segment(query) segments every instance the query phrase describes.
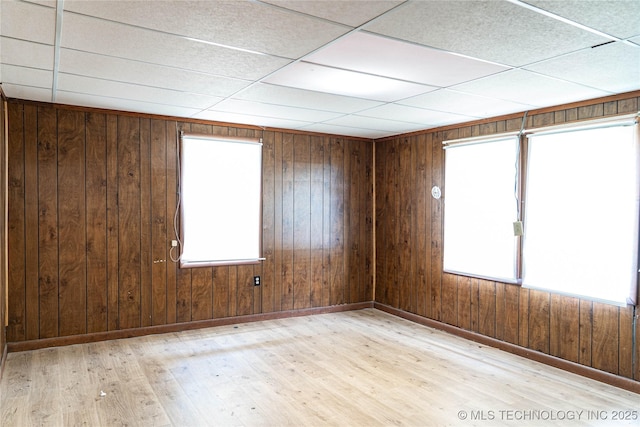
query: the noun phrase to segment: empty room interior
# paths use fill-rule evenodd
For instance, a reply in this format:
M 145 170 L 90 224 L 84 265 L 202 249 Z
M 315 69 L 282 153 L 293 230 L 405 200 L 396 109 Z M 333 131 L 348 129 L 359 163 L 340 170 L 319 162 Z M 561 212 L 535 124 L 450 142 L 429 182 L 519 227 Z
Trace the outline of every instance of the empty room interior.
M 0 0 L 0 426 L 402 425 L 413 426 L 640 425 L 640 302 L 638 284 L 640 217 L 640 2 L 636 0 L 211 0 Z

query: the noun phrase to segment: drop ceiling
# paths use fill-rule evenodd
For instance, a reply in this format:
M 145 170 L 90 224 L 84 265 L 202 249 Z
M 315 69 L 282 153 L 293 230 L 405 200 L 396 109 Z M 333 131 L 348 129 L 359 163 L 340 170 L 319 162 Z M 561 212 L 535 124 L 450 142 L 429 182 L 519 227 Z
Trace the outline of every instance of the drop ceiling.
M 441 126 L 631 91 L 640 89 L 640 1 L 525 0 L 451 1 L 413 0 L 272 0 L 198 1 L 0 0 L 0 80 L 4 93 L 11 98 L 67 104 L 376 139 Z

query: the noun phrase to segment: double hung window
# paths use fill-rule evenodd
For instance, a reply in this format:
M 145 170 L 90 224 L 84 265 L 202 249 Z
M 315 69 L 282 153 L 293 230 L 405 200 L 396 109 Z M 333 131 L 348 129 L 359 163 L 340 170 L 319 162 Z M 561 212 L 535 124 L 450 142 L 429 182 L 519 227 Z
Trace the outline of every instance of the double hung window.
M 445 146 L 444 270 L 450 272 L 520 283 L 524 286 L 621 305 L 637 302 L 640 176 L 638 128 L 631 119 L 560 128 L 526 130 L 517 137 L 492 138 L 478 143 L 471 141 L 447 141 Z M 524 224 L 523 237 L 514 234 L 513 222 Z

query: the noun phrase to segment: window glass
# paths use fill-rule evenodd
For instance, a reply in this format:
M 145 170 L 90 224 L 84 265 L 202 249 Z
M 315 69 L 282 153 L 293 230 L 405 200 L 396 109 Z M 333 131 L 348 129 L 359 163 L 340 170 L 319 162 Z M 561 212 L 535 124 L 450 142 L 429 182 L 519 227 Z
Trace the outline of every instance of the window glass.
M 185 267 L 202 265 L 254 263 L 259 261 L 261 254 L 261 201 L 262 147 L 261 143 L 245 140 L 183 135 L 181 149 L 181 180 L 180 184 L 182 241 L 181 266 Z
M 634 301 L 637 294 L 636 290 L 638 250 L 638 157 L 634 125 L 612 127 L 529 136 L 527 168 L 525 228 L 523 246 L 523 285 L 623 305 Z
M 518 138 L 514 136 L 475 144 L 456 144 L 446 147 L 445 160 L 444 219 L 444 245 L 443 266 L 445 271 L 449 272 L 496 279 L 504 281 L 515 281 L 516 241 L 513 231 L 513 222 L 517 220 L 517 204 L 516 193 L 518 150 Z

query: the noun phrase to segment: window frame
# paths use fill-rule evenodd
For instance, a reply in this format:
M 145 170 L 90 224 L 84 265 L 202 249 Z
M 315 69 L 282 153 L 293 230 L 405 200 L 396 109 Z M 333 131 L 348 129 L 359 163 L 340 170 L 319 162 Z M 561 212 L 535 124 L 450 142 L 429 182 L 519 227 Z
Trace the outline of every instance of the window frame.
M 518 221 L 526 227 L 526 201 L 529 160 L 529 135 L 556 132 L 570 132 L 631 124 L 635 126 L 636 168 L 640 172 L 640 124 L 638 124 L 640 113 L 636 113 L 596 119 L 586 120 L 558 125 L 527 129 L 524 125 L 527 116 L 525 112 L 523 119 L 523 124 L 519 132 L 515 132 L 452 140 L 446 140 L 442 142 L 444 149 L 458 145 L 473 144 L 503 139 L 511 135 L 518 135 L 519 143 L 516 180 L 514 193 L 518 200 Z M 554 293 L 568 295 L 560 290 L 541 287 L 524 286 L 523 281 L 524 276 L 523 267 L 525 262 L 523 253 L 524 237 L 515 235 L 517 246 L 515 263 L 516 269 L 516 281 L 511 281 L 498 277 L 489 277 L 474 273 L 452 271 L 445 268 L 444 249 L 442 262 L 443 272 L 476 278 L 516 284 L 529 289 L 539 289 Z M 640 224 L 635 226 L 635 243 L 637 256 L 635 283 L 630 285 L 631 293 L 627 298 L 626 304 L 622 304 L 612 300 L 605 300 L 586 295 L 572 293 L 571 296 L 587 300 L 597 301 L 620 306 L 624 305 L 640 306 L 640 252 Z M 446 213 L 446 180 L 445 178 L 444 198 L 445 204 L 443 216 L 443 223 Z M 446 248 L 445 228 L 443 224 L 443 244 Z M 640 175 L 636 183 L 636 190 L 640 189 Z M 640 215 L 635 219 L 640 223 Z M 632 294 L 635 286 L 635 295 Z
M 179 140 L 178 165 L 179 169 L 178 174 L 179 178 L 178 189 L 178 207 L 175 214 L 180 214 L 179 221 L 180 230 L 176 230 L 179 246 L 179 254 L 178 259 L 180 268 L 188 268 L 218 266 L 243 265 L 259 264 L 263 259 L 263 222 L 262 218 L 263 200 L 262 182 L 263 178 L 263 165 L 262 138 L 224 136 L 194 133 L 181 131 Z M 189 215 L 185 210 L 189 201 L 185 203 L 184 194 L 184 184 L 187 179 L 184 154 L 185 148 L 185 140 L 192 140 L 218 142 L 228 144 L 236 144 L 251 145 L 259 150 L 259 172 L 255 178 L 257 182 L 257 187 L 251 187 L 258 195 L 257 205 L 258 209 L 257 216 L 252 216 L 251 224 L 257 228 L 257 235 L 256 240 L 252 240 L 253 245 L 257 245 L 257 255 L 248 257 L 221 259 L 201 259 L 185 260 L 184 255 L 185 244 L 189 249 L 190 242 L 186 242 L 184 238 L 190 239 L 189 235 L 185 236 L 185 221 Z M 230 199 L 230 197 L 223 202 L 225 206 L 233 205 L 239 198 Z M 177 227 L 177 217 L 174 221 Z M 236 170 L 243 170 L 241 167 Z M 231 181 L 227 179 L 225 183 Z

